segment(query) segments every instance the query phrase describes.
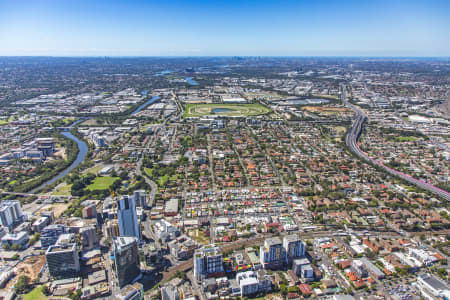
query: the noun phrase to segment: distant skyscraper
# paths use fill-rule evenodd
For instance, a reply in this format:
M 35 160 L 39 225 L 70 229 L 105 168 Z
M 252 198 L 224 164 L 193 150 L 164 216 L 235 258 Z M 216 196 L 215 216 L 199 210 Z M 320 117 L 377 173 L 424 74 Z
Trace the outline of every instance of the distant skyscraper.
M 140 234 L 139 227 L 136 210 L 136 206 L 135 197 L 123 196 L 118 202 L 118 209 L 117 216 L 118 214 L 119 232 L 120 236 L 127 237 L 136 237 L 140 242 Z
M 118 284 L 121 288 L 126 285 L 132 283 L 136 278 L 140 276 L 140 264 L 138 250 L 138 240 L 134 237 L 118 237 L 113 239 L 113 247 L 115 264 L 115 268 Z

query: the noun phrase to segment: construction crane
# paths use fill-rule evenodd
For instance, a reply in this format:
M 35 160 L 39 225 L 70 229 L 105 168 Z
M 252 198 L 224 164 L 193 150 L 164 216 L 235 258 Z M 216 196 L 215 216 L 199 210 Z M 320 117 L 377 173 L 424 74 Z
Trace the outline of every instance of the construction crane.
M 117 215 L 116 202 L 114 199 L 115 198 L 115 194 L 114 190 L 110 189 L 110 195 L 113 202 L 113 209 L 114 215 L 114 219 L 117 219 Z

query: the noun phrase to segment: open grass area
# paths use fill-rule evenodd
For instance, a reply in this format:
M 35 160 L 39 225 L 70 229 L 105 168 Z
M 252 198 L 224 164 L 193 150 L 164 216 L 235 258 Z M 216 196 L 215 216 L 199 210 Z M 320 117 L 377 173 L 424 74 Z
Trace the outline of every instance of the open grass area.
M 56 190 L 52 192 L 52 195 L 56 195 L 69 196 L 71 195 L 71 189 L 72 185 L 71 184 L 69 185 L 65 183 L 64 183 L 60 185 L 59 185 Z
M 157 183 L 158 181 L 158 185 L 162 187 L 162 186 L 166 186 L 164 185 L 169 181 L 169 177 L 168 175 L 164 175 L 164 176 L 158 178 Z
M 417 137 L 411 136 L 398 136 L 400 137 L 395 137 L 394 140 L 400 142 L 408 142 L 417 141 L 418 139 Z
M 25 300 L 44 300 L 49 298 L 42 293 L 43 286 L 40 286 L 35 288 L 32 291 L 24 295 L 22 299 Z
M 208 244 L 210 243 L 209 236 L 205 236 L 205 234 L 201 231 L 197 229 L 190 231 L 188 234 L 191 238 L 198 242 L 202 244 Z
M 5 125 L 9 124 L 9 121 L 5 120 L 0 120 L 0 127 L 1 125 Z
M 251 104 L 186 104 L 184 117 L 201 117 L 211 115 L 223 116 L 228 117 L 239 117 L 252 116 L 270 113 L 271 109 L 261 104 L 257 103 Z
M 151 168 L 144 168 L 145 173 L 150 177 L 154 176 L 152 175 L 153 173 L 153 169 Z
M 102 190 L 107 190 L 112 184 L 115 180 L 119 179 L 119 177 L 113 177 L 108 176 L 104 177 L 96 177 L 94 180 L 87 188 L 89 191 Z
M 317 106 L 305 106 L 301 108 L 303 110 L 314 113 L 322 114 L 327 115 L 337 115 L 345 113 L 351 113 L 353 112 L 349 109 L 345 107 L 337 107 Z
M 334 128 L 338 134 L 345 134 L 346 130 L 347 130 L 346 127 L 342 126 L 335 126 Z
M 179 176 L 180 177 L 182 176 L 178 174 L 176 174 L 172 175 L 169 179 L 170 179 L 170 181 L 174 182 L 178 180 Z
M 102 170 L 104 166 L 102 165 L 97 165 L 93 167 L 88 169 L 83 172 L 85 174 L 91 173 L 92 174 L 96 174 Z

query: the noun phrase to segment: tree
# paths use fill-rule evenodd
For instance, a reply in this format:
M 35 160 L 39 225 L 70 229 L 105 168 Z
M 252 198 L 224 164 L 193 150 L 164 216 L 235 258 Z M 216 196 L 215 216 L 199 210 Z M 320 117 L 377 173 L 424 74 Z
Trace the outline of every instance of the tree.
M 16 251 L 18 251 L 22 249 L 22 246 L 18 244 L 15 244 L 11 246 L 11 250 Z
M 44 285 L 42 289 L 42 293 L 47 296 L 51 295 L 50 294 L 50 291 L 48 286 L 46 285 Z
M 447 275 L 447 270 L 443 268 L 439 268 L 437 271 L 437 273 L 442 279 L 446 279 Z
M 14 287 L 15 289 L 16 294 L 24 294 L 31 290 L 30 279 L 31 278 L 25 275 L 21 275 L 23 276 L 20 276 L 16 283 Z
M 284 284 L 280 284 L 280 285 L 279 287 L 283 295 L 286 295 L 288 292 L 287 286 Z
M 73 291 L 69 294 L 69 298 L 73 300 L 80 300 L 81 298 L 82 293 L 81 290 L 77 289 L 79 290 Z

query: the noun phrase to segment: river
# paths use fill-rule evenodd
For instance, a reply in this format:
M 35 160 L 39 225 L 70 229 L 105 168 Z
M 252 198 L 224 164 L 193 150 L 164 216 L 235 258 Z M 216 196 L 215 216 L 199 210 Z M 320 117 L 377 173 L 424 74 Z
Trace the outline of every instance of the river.
M 52 184 L 63 177 L 69 173 L 81 163 L 83 162 L 88 152 L 88 147 L 86 143 L 70 133 L 70 131 L 62 131 L 61 134 L 70 139 L 76 142 L 78 146 L 78 153 L 76 159 L 72 163 L 72 164 L 57 175 L 30 191 L 31 194 L 35 193 L 41 190 L 47 186 Z M 86 119 L 79 119 L 72 124 L 69 128 L 71 128 L 75 126 Z
M 192 77 L 185 77 L 186 82 L 191 85 L 195 86 L 198 85 L 198 81 L 197 83 Z
M 134 115 L 138 113 L 143 109 L 149 105 L 154 103 L 155 102 L 161 98 L 158 96 L 152 96 L 152 98 L 148 100 L 137 108 L 137 109 L 133 111 L 130 115 Z
M 69 126 L 66 130 L 61 132 L 61 134 L 77 143 L 79 151 L 75 160 L 69 167 L 65 169 L 57 175 L 29 192 L 33 194 L 41 190 L 47 186 L 53 184 L 58 180 L 62 178 L 69 173 L 80 164 L 83 162 L 88 152 L 88 147 L 86 143 L 70 133 L 70 129 L 82 122 L 85 121 L 85 118 L 81 118 L 76 121 Z M 148 100 L 131 113 L 130 115 L 134 115 L 136 114 L 149 105 L 159 100 L 161 98 L 158 96 L 152 96 L 152 98 Z

